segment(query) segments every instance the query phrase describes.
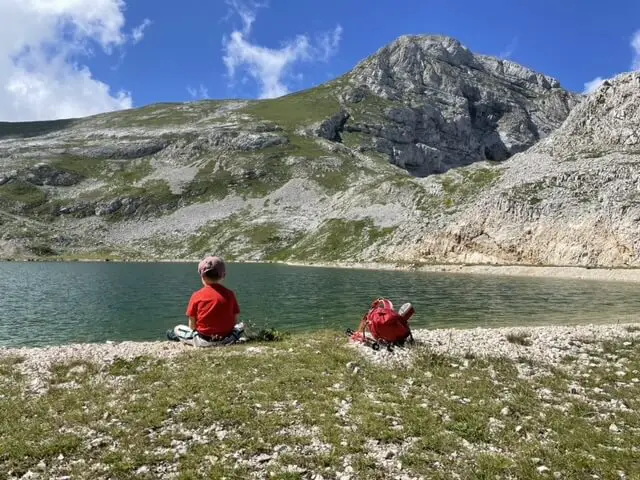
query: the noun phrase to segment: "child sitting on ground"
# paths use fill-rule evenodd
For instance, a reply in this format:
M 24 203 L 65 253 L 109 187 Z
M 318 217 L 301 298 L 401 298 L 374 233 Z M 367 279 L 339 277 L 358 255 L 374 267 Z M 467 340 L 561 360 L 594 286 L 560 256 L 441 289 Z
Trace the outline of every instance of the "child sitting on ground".
M 202 282 L 203 287 L 191 296 L 186 313 L 189 319 L 189 326 L 179 325 L 166 333 L 170 340 L 180 341 L 195 346 L 204 347 L 234 343 L 238 341 L 243 332 L 243 326 L 237 322 L 240 311 L 235 293 L 221 284 L 226 276 L 226 269 L 224 261 L 220 257 L 210 256 L 199 262 L 198 269 Z

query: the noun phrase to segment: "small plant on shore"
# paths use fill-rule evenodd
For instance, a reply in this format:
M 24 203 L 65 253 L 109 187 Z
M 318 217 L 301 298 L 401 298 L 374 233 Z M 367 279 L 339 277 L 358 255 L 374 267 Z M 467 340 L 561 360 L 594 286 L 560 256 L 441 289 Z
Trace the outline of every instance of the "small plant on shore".
M 281 341 L 289 335 L 285 332 L 280 332 L 279 330 L 271 328 L 266 328 L 268 329 L 263 329 L 259 330 L 255 337 L 255 340 L 260 341 Z
M 524 346 L 531 346 L 532 342 L 530 338 L 530 334 L 526 332 L 514 332 L 506 334 L 507 341 L 513 344 Z
M 266 342 L 276 342 L 281 341 L 289 337 L 291 335 L 287 332 L 283 332 L 274 328 L 268 327 L 263 327 L 261 328 L 250 322 L 247 325 L 247 329 L 245 334 L 247 338 L 251 341 Z
M 640 325 L 632 325 L 626 327 L 627 332 L 632 333 L 640 331 Z

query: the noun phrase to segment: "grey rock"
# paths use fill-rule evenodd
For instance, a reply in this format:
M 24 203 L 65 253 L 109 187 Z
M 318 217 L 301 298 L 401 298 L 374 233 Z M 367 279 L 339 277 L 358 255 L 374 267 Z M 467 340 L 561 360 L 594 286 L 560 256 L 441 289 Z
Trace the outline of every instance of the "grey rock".
M 169 142 L 162 140 L 151 140 L 143 142 L 133 142 L 121 143 L 117 145 L 103 145 L 93 148 L 71 148 L 66 153 L 72 155 L 90 158 L 91 159 L 124 159 L 129 160 L 146 157 L 153 155 L 160 152 L 168 146 Z
M 347 110 L 349 102 L 357 104 L 373 94 L 399 106 L 387 108 L 378 123 L 366 124 L 359 122 L 357 113 L 345 125 L 345 130 L 365 132 L 372 137 L 370 143 L 373 149 L 389 155 L 391 162 L 421 177 L 482 160 L 502 161 L 526 149 L 549 134 L 563 122 L 580 97 L 561 88 L 558 81 L 506 60 L 474 54 L 455 39 L 439 36 L 404 36 L 358 65 L 347 77 L 351 87 L 341 96 Z
M 272 455 L 266 454 L 265 455 L 264 453 L 259 455 L 254 458 L 255 462 L 259 463 L 260 464 L 268 462 L 273 459 Z
M 623 267 L 640 265 L 640 243 L 637 226 L 640 220 L 639 185 L 640 144 L 636 145 L 634 130 L 640 121 L 640 72 L 619 76 L 590 96 L 574 109 L 559 129 L 527 151 L 511 158 L 500 167 L 493 167 L 492 171 L 500 177 L 477 198 L 463 201 L 458 211 L 442 218 L 435 228 L 420 235 L 417 257 L 436 262 L 514 263 L 534 265 L 577 265 L 591 267 Z
M 131 215 L 135 213 L 139 207 L 141 203 L 138 199 L 125 198 L 121 200 L 121 205 L 123 208 L 123 213 L 126 215 Z
M 115 213 L 122 208 L 124 202 L 119 199 L 116 199 L 106 204 L 100 205 L 95 209 L 95 215 L 99 216 L 110 215 Z
M 45 186 L 43 185 L 51 186 L 66 187 L 78 184 L 82 177 L 76 173 L 58 170 L 47 164 L 38 164 L 27 172 L 25 176 L 26 181 L 35 185 Z
M 149 473 L 150 470 L 148 466 L 144 465 L 143 465 L 136 470 L 136 475 L 143 475 Z
M 262 149 L 273 146 L 288 144 L 288 138 L 281 134 L 270 132 L 262 132 L 242 131 L 221 129 L 211 132 L 205 140 L 201 140 L 199 144 L 204 151 L 213 148 L 229 148 L 244 151 L 253 151 Z
M 99 217 L 112 215 L 116 213 L 120 213 L 126 216 L 132 216 L 140 209 L 143 203 L 143 199 L 137 199 L 125 197 L 121 199 L 119 198 L 113 200 L 106 203 L 98 204 L 94 210 L 94 214 Z
M 341 134 L 348 119 L 349 119 L 349 115 L 346 111 L 341 111 L 319 125 L 315 131 L 315 135 L 330 141 L 340 142 L 342 138 Z
M 273 146 L 284 145 L 288 143 L 288 138 L 284 136 L 270 133 L 246 133 L 236 137 L 232 143 L 232 146 L 240 150 L 259 150 Z
M 71 216 L 82 218 L 93 215 L 95 212 L 95 207 L 93 203 L 89 202 L 80 202 L 73 205 L 63 207 L 58 210 L 59 215 L 73 215 Z
M 640 74 L 636 72 L 622 75 L 604 84 L 584 102 L 575 108 L 565 123 L 550 137 L 531 150 L 532 153 L 548 154 L 559 159 L 565 159 L 570 156 L 575 157 L 597 158 L 609 153 L 640 154 L 640 132 L 638 128 L 640 121 Z
M 101 249 L 149 258 L 195 258 L 216 247 L 239 260 L 269 260 L 283 255 L 287 261 L 327 261 L 327 239 L 332 240 L 331 259 L 344 263 L 455 263 L 599 266 L 613 267 L 640 266 L 640 169 L 640 152 L 634 130 L 640 120 L 639 73 L 626 74 L 610 81 L 586 99 L 563 90 L 557 81 L 510 62 L 474 54 L 447 37 L 404 37 L 358 65 L 353 72 L 314 91 L 301 93 L 264 104 L 228 101 L 217 109 L 206 103 L 149 107 L 86 118 L 42 134 L 0 138 L 0 172 L 11 180 L 14 170 L 22 182 L 30 173 L 32 184 L 2 197 L 0 257 L 30 256 L 34 244 L 56 245 L 56 251 L 76 255 Z M 70 179 L 54 160 L 71 152 L 102 158 L 94 172 Z M 325 97 L 327 116 L 276 125 L 285 107 L 316 105 Z M 154 196 L 119 193 L 152 182 L 167 183 L 171 197 L 154 187 Z M 64 235 L 63 244 L 53 243 L 50 238 Z M 482 162 L 488 157 L 500 162 Z

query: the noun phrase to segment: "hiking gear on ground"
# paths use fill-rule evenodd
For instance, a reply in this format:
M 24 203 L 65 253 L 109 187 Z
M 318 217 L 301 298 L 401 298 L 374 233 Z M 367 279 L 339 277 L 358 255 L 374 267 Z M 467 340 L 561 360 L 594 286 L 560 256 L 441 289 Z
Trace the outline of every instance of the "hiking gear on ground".
M 348 329 L 347 333 L 352 340 L 371 346 L 374 350 L 378 350 L 380 345 L 384 345 L 391 350 L 393 346 L 402 345 L 408 340 L 413 341 L 411 330 L 408 322 L 416 311 L 410 303 L 406 303 L 401 307 L 399 311 L 394 311 L 393 304 L 390 300 L 383 298 L 378 298 L 372 304 L 370 309 L 364 316 L 356 333 Z

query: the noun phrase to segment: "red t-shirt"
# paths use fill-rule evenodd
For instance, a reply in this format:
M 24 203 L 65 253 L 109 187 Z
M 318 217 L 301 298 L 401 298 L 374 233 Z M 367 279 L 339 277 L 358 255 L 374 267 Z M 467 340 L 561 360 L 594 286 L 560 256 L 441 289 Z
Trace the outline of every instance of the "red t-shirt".
M 240 311 L 236 296 L 234 292 L 220 284 L 212 284 L 204 287 L 193 294 L 190 300 L 187 310 L 187 316 L 196 318 L 196 330 L 203 335 L 212 336 L 226 336 L 232 333 L 235 323 L 235 317 Z

